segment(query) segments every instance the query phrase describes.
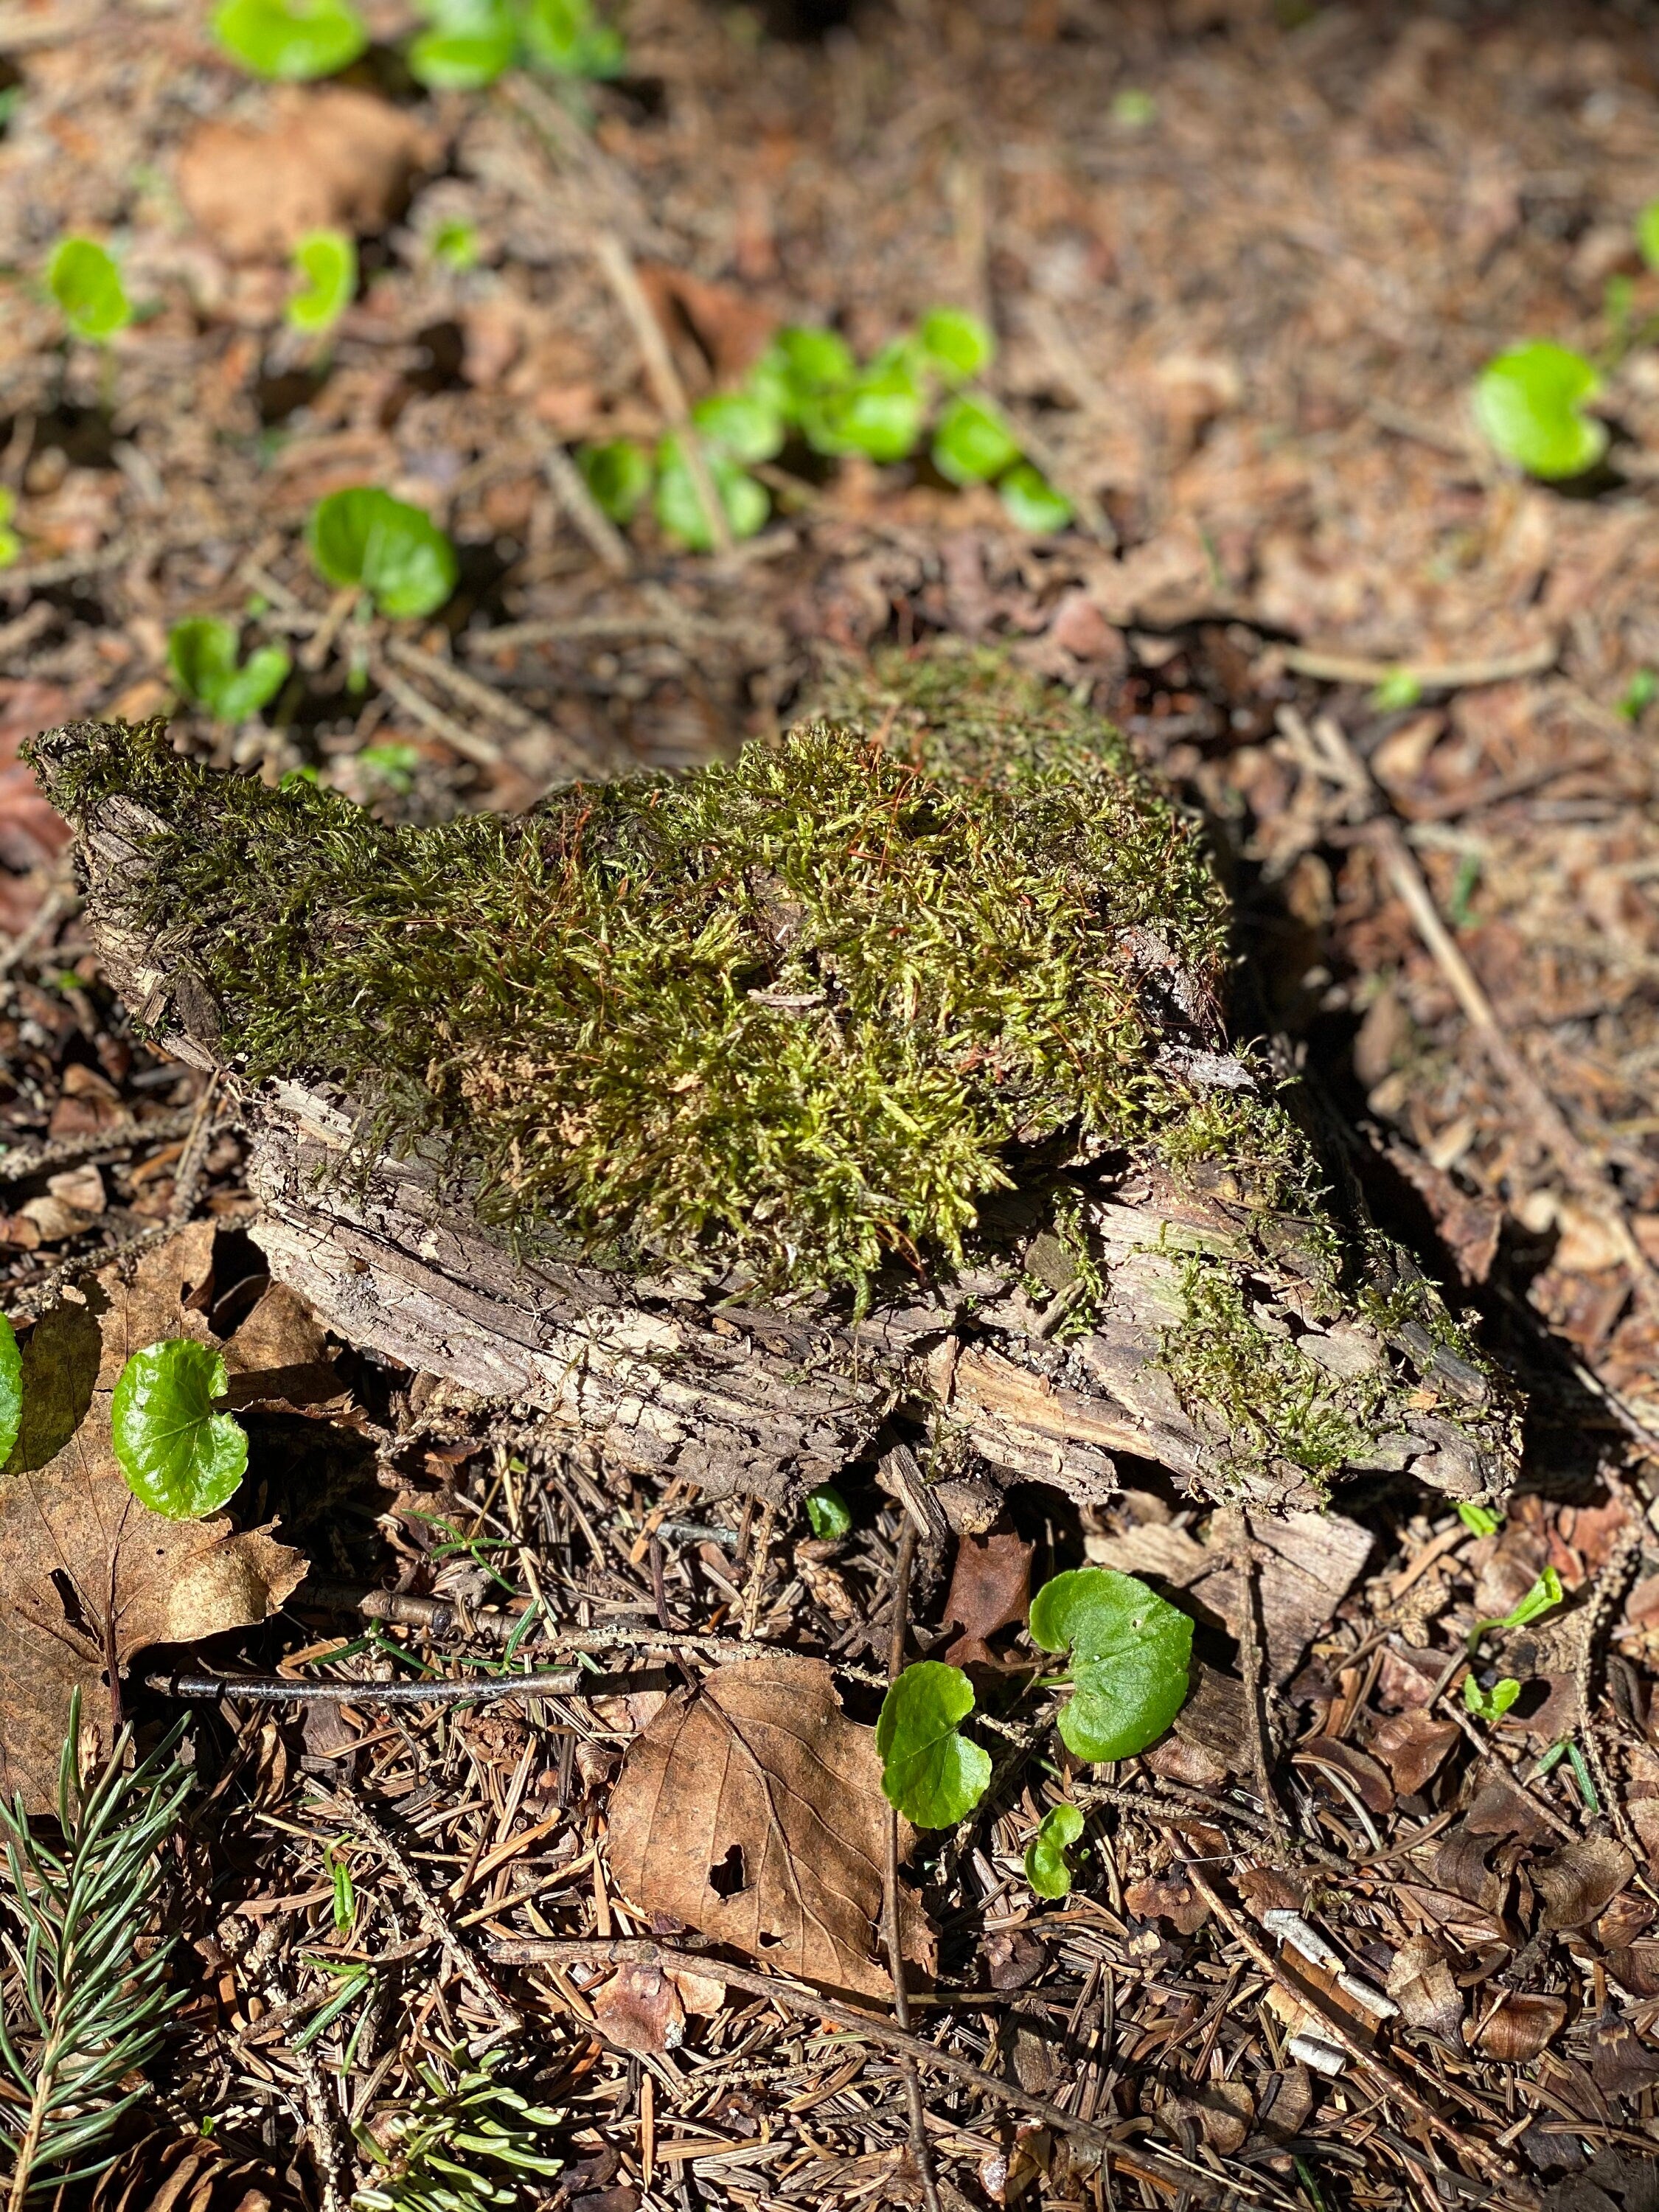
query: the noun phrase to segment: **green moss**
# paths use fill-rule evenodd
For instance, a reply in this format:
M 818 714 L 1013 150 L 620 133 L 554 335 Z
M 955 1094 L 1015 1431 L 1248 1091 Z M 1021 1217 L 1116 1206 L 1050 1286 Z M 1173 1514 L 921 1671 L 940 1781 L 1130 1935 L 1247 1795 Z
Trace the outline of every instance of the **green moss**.
M 1119 1145 L 1140 1140 L 1190 1103 L 1155 1063 L 1165 1022 L 1122 944 L 1125 931 L 1152 932 L 1211 990 L 1224 946 L 1224 902 L 1188 824 L 1144 782 L 1114 732 L 990 657 L 942 654 L 894 662 L 842 688 L 840 715 L 691 774 L 574 787 L 521 820 L 475 817 L 428 829 L 387 824 L 305 783 L 276 793 L 173 757 L 160 730 L 116 726 L 43 769 L 68 811 L 120 790 L 167 822 L 131 918 L 183 948 L 217 1005 L 226 1051 L 248 1076 L 333 1079 L 364 1108 L 366 1153 L 428 1144 L 482 1217 L 523 1237 L 550 1230 L 742 1273 L 766 1288 L 853 1285 L 862 1297 L 884 1261 L 957 1257 L 984 1195 L 1010 1183 L 1027 1148 L 1068 1130 Z

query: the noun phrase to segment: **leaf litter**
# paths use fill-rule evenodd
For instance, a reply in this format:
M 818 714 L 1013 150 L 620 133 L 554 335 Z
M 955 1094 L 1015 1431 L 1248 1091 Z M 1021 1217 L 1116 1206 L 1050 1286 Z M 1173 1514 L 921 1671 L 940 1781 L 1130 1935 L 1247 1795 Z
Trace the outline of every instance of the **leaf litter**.
M 1587 1147 L 1615 1164 L 1638 1257 L 1656 1251 L 1650 721 L 1620 711 L 1653 641 L 1651 484 L 1565 499 L 1492 470 L 1466 436 L 1462 396 L 1481 362 L 1537 330 L 1594 346 L 1606 273 L 1634 275 L 1631 220 L 1659 149 L 1633 28 L 1604 10 L 1515 8 L 1498 24 L 1328 10 L 927 10 L 817 51 L 745 44 L 716 11 L 641 8 L 629 33 L 653 100 L 596 91 L 593 159 L 509 98 L 454 103 L 452 147 L 423 173 L 410 112 L 356 87 L 251 95 L 179 15 L 51 19 L 6 132 L 11 208 L 49 208 L 61 229 L 131 219 L 135 295 L 158 308 L 113 355 L 122 457 L 88 436 L 97 384 L 20 276 L 7 328 L 9 478 L 30 571 L 68 562 L 9 629 L 3 743 L 84 710 L 143 714 L 165 684 L 165 624 L 251 593 L 307 653 L 321 639 L 299 718 L 218 733 L 187 710 L 175 725 L 202 755 L 272 776 L 298 767 L 428 819 L 526 802 L 574 761 L 701 759 L 738 727 L 765 733 L 826 637 L 842 648 L 941 627 L 1010 643 L 1093 694 L 1205 807 L 1239 873 L 1241 933 L 1267 1016 L 1362 1125 L 1356 1168 L 1392 1225 L 1414 1218 L 1533 1395 L 1528 1475 L 1495 1539 L 1385 1481 L 1293 1546 L 1268 1526 L 1242 1577 L 1230 1533 L 1176 1500 L 1127 1488 L 1087 1527 L 1017 1498 L 1038 1576 L 1083 1559 L 1146 1577 L 1190 1612 L 1200 1657 L 1171 1735 L 1107 1778 L 1073 1767 L 1053 1736 L 911 1870 L 939 1933 L 920 2033 L 1060 2100 L 1116 2142 L 1107 2185 L 1082 2138 L 936 2083 L 941 2184 L 975 2202 L 1462 2202 L 1636 2211 L 1652 2201 L 1659 1767 L 1650 1419 L 1656 1323 L 1629 1247 L 1567 1186 L 1516 1096 L 1493 1079 L 1312 732 L 1328 713 L 1348 732 L 1407 827 L 1431 892 Z M 653 1691 L 392 1723 L 374 1706 L 198 1716 L 205 1863 L 181 1875 L 192 2008 L 110 2202 L 179 2188 L 316 2199 L 349 2115 L 372 2128 L 428 2095 L 453 2031 L 495 2024 L 449 1950 L 421 1941 L 412 1887 L 320 1789 L 343 1775 L 407 1844 L 459 1945 L 521 1935 L 698 1940 L 617 1881 L 605 1833 Z M 823 1663 L 848 1726 L 890 1583 L 897 1516 L 850 1483 L 854 1527 L 828 1541 L 702 1519 L 696 1498 L 639 1488 L 553 1449 L 525 1424 L 298 1343 L 252 1358 L 242 1410 L 334 1404 L 328 1449 L 305 1460 L 333 1528 L 307 1534 L 319 1577 L 286 1614 L 212 1645 L 226 1666 L 326 1679 L 497 1665 L 531 1607 L 579 1632 L 735 1638 L 749 1608 L 757 1639 Z M 607 570 L 552 490 L 545 444 L 665 428 L 589 246 L 598 206 L 634 234 L 691 397 L 723 380 L 781 314 L 850 318 L 873 343 L 913 316 L 947 269 L 963 297 L 995 302 L 1001 405 L 1035 411 L 1098 495 L 1116 544 L 1021 539 L 969 494 L 841 471 L 729 570 L 717 562 Z M 915 2193 L 901 2085 L 887 2056 L 845 2032 L 728 1993 L 692 2002 L 674 1970 L 576 1964 L 533 1970 L 535 2099 L 565 2111 L 563 2203 L 810 2204 Z M 13 936 L 46 919 L 8 978 L 6 1141 L 84 1147 L 9 1188 L 4 1220 L 18 1318 L 86 1335 L 85 1307 L 53 1305 L 58 1262 L 100 1265 L 106 1249 L 185 1210 L 245 1217 L 235 1131 L 210 1103 L 203 1169 L 185 1158 L 200 1090 L 135 1040 L 77 934 L 62 831 L 15 767 L 0 780 L 0 915 Z M 453 702 L 443 673 L 352 692 L 323 594 L 294 549 L 308 502 L 370 478 L 429 500 L 476 564 L 509 563 L 447 645 L 439 670 L 489 689 L 467 753 L 430 718 Z M 1350 1971 L 1401 2007 L 1367 2033 L 1437 2118 L 1352 2061 L 1330 2076 L 1292 2049 L 1335 2032 L 1218 1924 L 1200 1887 L 1322 1929 Z M 290 231 L 343 218 L 386 242 L 372 300 L 346 318 L 320 378 L 279 337 Z M 92 1411 L 100 1344 L 38 1356 L 21 1451 L 37 1481 Z M 1297 650 L 1373 671 L 1557 648 L 1552 665 L 1383 706 L 1374 677 L 1304 677 Z M 1550 1565 L 1565 1601 L 1476 1656 L 1520 1700 L 1492 1723 L 1474 1718 L 1449 1668 Z M 182 234 L 143 179 L 174 174 L 202 126 L 248 130 Z M 1076 1881 L 1040 1905 L 1024 1888 L 1024 1856 L 1062 1804 L 1084 1809 Z M 108 1705 L 94 1602 L 109 1547 L 82 1537 L 73 1657 L 94 1717 Z M 326 176 L 331 99 L 362 98 L 388 158 L 373 177 Z M 1638 356 L 1615 374 L 1616 455 L 1645 458 L 1654 416 Z M 1018 1618 L 958 1590 L 957 1626 L 1033 1665 Z M 1286 1838 L 1276 1836 L 1248 1744 L 1258 1674 Z M 155 1326 L 229 1344 L 241 1333 L 162 1295 Z M 293 2044 L 350 1986 L 305 2047 L 339 2094 L 319 2120 Z M 357 757 L 388 742 L 413 750 L 410 792 L 379 783 Z M 920 1563 L 919 1644 L 956 1618 Z M 483 260 L 464 279 L 426 243 L 459 226 Z M 89 1145 L 95 1079 L 123 1116 L 118 1142 Z M 338 1577 L 386 1608 L 300 1603 Z M 1243 1649 L 1251 1581 L 1262 1632 L 1254 1671 Z M 130 1667 L 125 1692 L 154 1722 L 162 1708 Z

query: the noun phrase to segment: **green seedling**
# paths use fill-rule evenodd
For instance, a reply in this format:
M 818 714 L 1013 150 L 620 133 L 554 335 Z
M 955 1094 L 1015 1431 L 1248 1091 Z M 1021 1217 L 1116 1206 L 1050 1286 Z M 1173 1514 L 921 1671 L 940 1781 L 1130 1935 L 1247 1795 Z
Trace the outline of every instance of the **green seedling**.
M 1507 1632 L 1527 1626 L 1562 1602 L 1564 1595 L 1559 1574 L 1554 1567 L 1547 1565 L 1528 1592 L 1507 1616 L 1477 1620 L 1468 1638 L 1468 1650 L 1472 1654 L 1491 1631 Z
M 1618 704 L 1617 713 L 1627 721 L 1635 724 L 1659 695 L 1659 677 L 1652 669 L 1643 667 L 1632 675 Z
M 599 17 L 590 0 L 527 0 L 522 9 L 521 32 L 526 54 L 532 64 L 552 74 L 594 80 L 611 80 L 624 74 L 627 64 L 626 46 L 621 33 Z
M 997 489 L 1005 508 L 1017 526 L 1035 535 L 1050 534 L 1066 527 L 1073 519 L 1073 510 L 1070 501 L 1053 486 L 1030 462 L 1020 460 L 1001 477 Z
M 240 722 L 257 714 L 280 690 L 292 667 L 288 650 L 274 644 L 258 648 L 240 665 L 238 634 L 232 623 L 213 617 L 193 617 L 175 624 L 167 635 L 167 658 L 171 672 L 181 691 L 222 722 Z
M 1474 1674 L 1465 1676 L 1463 1686 L 1465 1707 L 1471 1716 L 1490 1723 L 1497 1723 L 1514 1705 L 1521 1693 L 1522 1683 L 1514 1678 L 1500 1678 L 1488 1690 L 1481 1687 Z
M 686 459 L 682 440 L 672 434 L 662 440 L 658 449 L 654 510 L 664 531 L 691 550 L 712 551 L 714 542 L 710 520 Z M 770 510 L 770 499 L 763 486 L 722 453 L 709 450 L 706 454 L 708 471 L 725 513 L 731 535 L 738 541 L 752 537 L 763 526 Z
M 1659 198 L 1646 204 L 1638 215 L 1634 227 L 1636 241 L 1643 259 L 1650 270 L 1659 271 Z
M 394 617 L 418 617 L 433 612 L 452 596 L 458 577 L 458 563 L 451 539 L 422 511 L 374 487 L 354 487 L 324 497 L 313 510 L 307 529 L 307 544 L 314 564 L 325 580 L 337 586 L 362 586 L 381 613 Z
M 0 487 L 0 569 L 14 564 L 19 557 L 21 550 L 21 540 L 10 526 L 15 513 L 16 501 L 15 494 L 8 488 Z
M 22 1407 L 22 1378 L 21 1353 L 12 1326 L 3 1316 L 0 1314 L 0 1467 L 10 1457 L 21 1427 Z
M 655 474 L 652 456 L 634 440 L 619 439 L 581 448 L 577 456 L 578 467 L 596 504 L 613 521 L 623 526 L 629 522 L 650 493 Z
M 1628 337 L 1632 328 L 1636 286 L 1631 276 L 1624 272 L 1617 272 L 1607 279 L 1603 292 L 1603 316 L 1615 341 L 1622 341 Z
M 369 45 L 368 29 L 351 0 L 224 0 L 213 16 L 213 32 L 222 48 L 253 74 L 270 80 L 304 81 L 333 75 L 359 58 Z
M 106 249 L 91 239 L 72 235 L 59 241 L 47 266 L 47 284 L 73 335 L 96 343 L 106 342 L 132 321 L 132 311 L 116 264 Z
M 413 788 L 415 770 L 418 768 L 420 757 L 415 747 L 406 744 L 395 743 L 366 747 L 356 757 L 359 766 L 401 796 Z
M 933 442 L 932 459 L 940 474 L 958 485 L 992 479 L 1013 465 L 1020 458 L 1019 446 L 1004 419 L 987 404 L 965 395 L 951 401 L 939 422 Z
M 455 2046 L 446 2071 L 424 2063 L 418 2069 L 423 2087 L 396 2118 L 358 2129 L 359 2148 L 377 2171 L 373 2184 L 358 2188 L 352 2202 L 364 2212 L 478 2212 L 520 2202 L 529 2192 L 544 2199 L 551 2191 L 534 2191 L 529 2177 L 550 2178 L 560 2172 L 562 2160 L 549 2152 L 545 2131 L 562 2121 L 563 2112 L 532 2103 L 495 2076 L 507 2053 L 499 2046 L 473 2063 L 464 2045 Z
M 1606 424 L 1583 412 L 1584 406 L 1601 393 L 1601 380 L 1593 364 L 1582 355 L 1548 341 L 1514 348 L 1493 360 L 1477 379 L 1473 404 L 1479 425 L 1495 450 L 1533 476 L 1547 481 L 1575 477 L 1594 467 L 1606 453 L 1609 435 Z
M 953 1826 L 977 1804 L 989 1783 L 993 1763 L 984 1748 L 961 1735 L 957 1725 L 975 1706 L 974 1687 L 961 1668 L 927 1660 L 907 1668 L 887 1690 L 877 1723 L 877 1750 L 883 1761 L 883 1791 L 901 1814 L 920 1828 Z
M 848 386 L 859 374 L 856 360 L 845 341 L 835 331 L 811 326 L 785 326 L 778 331 L 767 351 L 750 370 L 744 386 L 750 395 L 774 410 L 786 422 L 799 425 L 826 395 Z
M 1191 1619 L 1133 1576 L 1091 1567 L 1063 1573 L 1048 1582 L 1033 1601 L 1029 1623 L 1032 1640 L 1044 1650 L 1071 1652 L 1073 1694 L 1059 1716 L 1059 1734 L 1073 1755 L 1095 1763 L 1131 1757 L 1165 1732 L 1187 1698 L 1193 1626 Z
M 1073 1872 L 1066 1853 L 1082 1838 L 1085 1818 L 1079 1808 L 1066 1802 L 1054 1806 L 1043 1818 L 1023 1858 L 1025 1877 L 1034 1893 L 1042 1898 L 1056 1901 L 1068 1894 L 1073 1886 Z
M 222 1354 L 207 1344 L 183 1338 L 164 1340 L 132 1354 L 115 1385 L 111 1410 L 114 1454 L 129 1488 L 149 1509 L 171 1519 L 201 1518 L 225 1504 L 242 1481 L 247 1462 L 247 1436 L 233 1417 L 213 1409 L 228 1388 L 228 1371 Z
M 333 1893 L 332 1906 L 337 1933 L 348 1936 L 356 1923 L 356 1902 L 348 1854 L 349 1846 L 343 1839 L 337 1847 L 338 1856 L 331 1850 L 327 1856 Z
M 450 218 L 437 223 L 430 235 L 429 248 L 433 258 L 455 272 L 464 272 L 477 266 L 480 258 L 480 244 L 476 224 L 461 218 Z
M 771 460 L 782 449 L 786 429 L 781 413 L 764 398 L 748 392 L 711 395 L 698 403 L 692 411 L 692 420 L 706 447 L 736 464 L 748 465 Z
M 891 464 L 909 457 L 920 440 L 927 411 L 927 396 L 912 368 L 906 348 L 902 345 L 885 351 L 845 385 L 812 395 L 802 404 L 799 420 L 812 449 L 829 457 L 860 453 L 879 464 Z
M 1110 107 L 1111 120 L 1121 127 L 1134 130 L 1146 128 L 1156 120 L 1158 111 L 1157 103 L 1152 95 L 1140 88 L 1125 88 L 1114 95 Z
M 944 382 L 951 385 L 968 382 L 988 368 L 994 356 L 994 340 L 981 320 L 963 311 L 939 308 L 925 315 L 918 333 L 919 347 L 925 365 Z
M 1477 1537 L 1486 1537 L 1496 1534 L 1502 1523 L 1503 1516 L 1481 1504 L 1474 1501 L 1463 1500 L 1457 1503 L 1456 1512 L 1464 1527 Z
M 852 1525 L 852 1515 L 845 1499 L 838 1489 L 832 1485 L 823 1483 L 808 1492 L 804 1504 L 812 1535 L 821 1540 L 836 1540 L 847 1534 Z
M 1466 928 L 1471 918 L 1474 896 L 1480 885 L 1483 871 L 1483 855 L 1478 850 L 1467 852 L 1461 857 L 1452 890 L 1447 904 L 1447 920 L 1454 928 Z
M 308 233 L 295 246 L 291 263 L 305 286 L 289 299 L 285 313 L 289 325 L 305 333 L 319 333 L 331 329 L 349 307 L 357 289 L 358 261 L 355 240 L 340 230 L 325 228 Z
M 1372 691 L 1370 703 L 1376 711 L 1385 713 L 1406 711 L 1419 705 L 1423 695 L 1423 687 L 1420 680 L 1411 670 L 1396 666 L 1382 678 Z
M 431 27 L 414 39 L 405 55 L 411 73 L 420 83 L 436 90 L 475 90 L 491 85 L 518 60 L 520 49 L 519 25 L 507 0 L 426 0 L 422 10 Z

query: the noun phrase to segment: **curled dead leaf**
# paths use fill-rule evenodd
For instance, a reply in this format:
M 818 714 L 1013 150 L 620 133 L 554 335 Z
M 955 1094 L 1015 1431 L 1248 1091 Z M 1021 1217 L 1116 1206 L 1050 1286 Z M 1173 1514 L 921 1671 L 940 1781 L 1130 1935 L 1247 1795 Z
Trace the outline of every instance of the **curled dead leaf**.
M 1609 1949 L 1605 1957 L 1605 1970 L 1611 1981 L 1634 1997 L 1644 1999 L 1659 1996 L 1659 1941 L 1638 1940 L 1625 1947 Z
M 238 1532 L 228 1514 L 199 1522 L 168 1520 L 151 1512 L 131 1494 L 112 1456 L 109 1398 L 130 1352 L 171 1334 L 212 1340 L 201 1313 L 186 1303 L 210 1276 L 214 1227 L 197 1224 L 144 1255 L 130 1271 L 111 1267 L 36 1325 L 24 1348 L 24 1424 L 0 1481 L 0 1790 L 21 1791 L 31 1811 L 50 1809 L 73 1692 L 82 1691 L 85 1728 L 103 1750 L 110 1740 L 109 1663 L 122 1671 L 137 1654 L 157 1644 L 184 1644 L 267 1619 L 303 1581 L 309 1563 L 265 1529 Z
M 1635 1942 L 1652 1923 L 1656 1907 L 1645 1899 L 1626 1889 L 1613 1900 L 1597 1920 L 1595 1935 L 1607 1950 L 1620 1948 Z
M 1255 2100 L 1249 2087 L 1240 2081 L 1209 2081 L 1187 2094 L 1170 2100 L 1161 2110 L 1173 2118 L 1185 2118 L 1195 2122 L 1206 2144 L 1224 2155 L 1232 2155 L 1241 2148 L 1249 2134 L 1255 2113 Z
M 1208 1904 L 1185 1879 L 1151 1878 L 1126 1886 L 1123 1902 L 1130 1911 L 1143 1919 L 1162 1918 L 1168 1921 L 1184 1935 L 1192 1935 L 1209 1916 Z
M 1430 1936 L 1419 1936 L 1408 1940 L 1397 1953 L 1387 1980 L 1387 1993 L 1398 2005 L 1407 2025 L 1429 2031 L 1447 2043 L 1460 2044 L 1465 2015 L 1464 2002 L 1443 1953 Z
M 599 2027 L 610 2042 L 640 2056 L 659 2057 L 678 2047 L 684 2039 L 686 2011 L 673 1978 L 659 1966 L 627 1962 L 589 1996 Z
M 1480 2027 L 1475 2038 L 1478 2047 L 1490 2057 L 1512 2063 L 1523 2063 L 1536 2058 L 1564 2026 L 1567 2013 L 1566 2001 L 1555 1996 L 1505 1992 Z
M 1590 2039 L 1590 2071 L 1595 2083 L 1606 2095 L 1632 2100 L 1659 2078 L 1659 2056 L 1638 2038 L 1630 2020 L 1610 2004 L 1604 2008 L 1593 2028 Z
M 1552 1932 L 1581 1927 L 1597 1917 L 1627 1885 L 1635 1869 L 1632 1854 L 1611 1838 L 1585 1837 L 1574 1839 L 1530 1869 L 1531 1881 L 1545 1900 L 1540 1925 Z
M 1454 1722 L 1436 1720 L 1420 1708 L 1382 1717 L 1373 1724 L 1370 1738 L 1370 1748 L 1389 1769 L 1395 1790 L 1402 1796 L 1413 1796 L 1425 1787 L 1460 1739 L 1461 1732 Z
M 1357 1798 L 1370 1813 L 1381 1814 L 1393 1808 L 1395 1793 L 1388 1775 L 1379 1762 L 1346 1741 L 1323 1735 L 1299 1744 L 1292 1756 L 1294 1765 L 1312 1771 L 1340 1803 Z
M 1527 1842 L 1538 1842 L 1556 1833 L 1528 1793 L 1503 1776 L 1494 1776 L 1482 1785 L 1470 1804 L 1461 1826 L 1470 1835 L 1491 1838 L 1518 1837 Z
M 643 1913 L 664 1912 L 781 1971 L 867 1995 L 887 1995 L 891 1984 L 876 1944 L 884 1881 L 886 1812 L 873 1730 L 849 1721 L 840 1706 L 828 1665 L 781 1654 L 722 1667 L 704 1685 L 672 1695 L 630 1747 L 610 1803 L 610 1864 L 618 1887 Z M 903 1894 L 905 1955 L 931 1970 L 933 1942 L 919 1904 Z
M 939 1656 L 945 1663 L 959 1666 L 998 1664 L 987 1640 L 1003 1628 L 1024 1621 L 1030 1598 L 1030 1562 L 1036 1547 L 1009 1529 L 994 1529 L 982 1536 L 963 1536 L 958 1546 L 943 1615 L 946 1626 L 954 1626 L 960 1632 Z

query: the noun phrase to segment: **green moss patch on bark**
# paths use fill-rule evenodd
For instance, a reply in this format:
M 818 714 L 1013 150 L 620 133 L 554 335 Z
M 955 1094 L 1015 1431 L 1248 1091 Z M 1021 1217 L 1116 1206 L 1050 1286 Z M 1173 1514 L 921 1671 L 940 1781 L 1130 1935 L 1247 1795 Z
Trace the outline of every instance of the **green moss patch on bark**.
M 842 714 L 692 773 L 570 787 L 529 817 L 394 827 L 308 785 L 275 792 L 173 757 L 161 729 L 119 726 L 50 773 L 58 802 L 73 814 L 118 791 L 167 823 L 135 896 L 134 923 L 179 942 L 216 1005 L 226 1054 L 248 1078 L 330 1079 L 363 1108 L 365 1152 L 432 1144 L 479 1218 L 524 1236 L 546 1230 L 743 1274 L 766 1289 L 868 1285 L 890 1255 L 921 1262 L 958 1258 L 984 1195 L 1010 1183 L 1026 1150 L 1067 1130 L 1115 1146 L 1146 1140 L 1188 1109 L 1193 1093 L 1158 1064 L 1172 1017 L 1148 981 L 1146 945 L 1209 997 L 1218 986 L 1225 936 L 1224 901 L 1191 827 L 1140 775 L 1115 732 L 994 657 L 942 653 L 892 662 L 846 692 Z

